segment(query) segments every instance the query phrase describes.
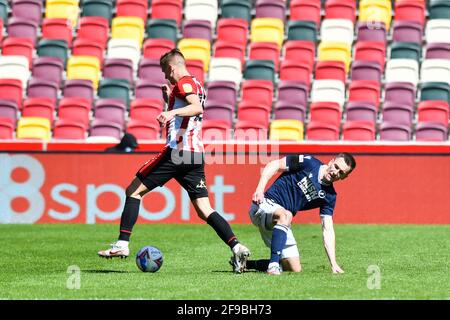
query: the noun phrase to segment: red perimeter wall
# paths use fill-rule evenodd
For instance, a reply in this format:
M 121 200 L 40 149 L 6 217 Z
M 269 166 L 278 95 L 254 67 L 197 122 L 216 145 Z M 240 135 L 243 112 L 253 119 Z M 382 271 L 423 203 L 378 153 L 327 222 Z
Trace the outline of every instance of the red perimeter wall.
M 260 170 L 270 158 L 263 155 L 268 149 L 283 155 L 290 153 L 311 153 L 327 163 L 336 152 L 345 151 L 355 154 L 358 167 L 347 180 L 335 183 L 338 196 L 335 218 L 335 223 L 381 223 L 450 224 L 450 145 L 411 145 L 291 144 L 263 146 L 227 144 L 210 144 L 205 146 L 209 154 L 206 167 L 207 183 L 211 196 L 212 205 L 232 223 L 250 223 L 247 213 L 253 193 L 259 179 Z M 161 143 L 141 145 L 140 152 L 133 154 L 114 155 L 101 153 L 109 144 L 31 143 L 1 143 L 0 154 L 0 223 L 118 223 L 124 200 L 124 189 L 142 164 L 163 147 Z M 172 181 L 144 198 L 139 219 L 139 223 L 200 223 L 186 195 L 176 182 Z M 318 210 L 298 213 L 293 223 L 319 223 Z M 225 156 L 220 156 L 217 152 L 224 152 Z M 86 152 L 73 152 L 80 149 Z

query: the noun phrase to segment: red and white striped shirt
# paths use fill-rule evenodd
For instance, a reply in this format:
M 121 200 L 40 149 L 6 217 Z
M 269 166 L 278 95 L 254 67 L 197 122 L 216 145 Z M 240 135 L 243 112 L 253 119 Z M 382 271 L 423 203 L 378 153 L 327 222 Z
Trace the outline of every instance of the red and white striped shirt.
M 189 117 L 175 116 L 169 123 L 167 127 L 167 146 L 173 149 L 186 150 L 193 152 L 204 152 L 204 148 L 201 136 L 202 135 L 201 130 L 202 114 Z M 187 95 L 194 94 L 198 95 L 202 107 L 204 108 L 206 99 L 206 92 L 201 83 L 192 76 L 183 76 L 172 89 L 169 99 L 168 110 L 182 108 L 190 104 L 186 99 Z

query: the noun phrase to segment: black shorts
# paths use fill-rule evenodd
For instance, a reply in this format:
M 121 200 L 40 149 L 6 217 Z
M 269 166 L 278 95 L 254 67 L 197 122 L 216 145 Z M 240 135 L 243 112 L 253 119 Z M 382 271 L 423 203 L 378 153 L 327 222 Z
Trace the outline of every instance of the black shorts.
M 139 170 L 136 175 L 143 184 L 150 190 L 163 185 L 173 178 L 186 190 L 191 200 L 203 197 L 208 197 L 204 168 L 204 157 L 203 153 L 172 149 L 167 146 L 162 152 L 152 159 L 146 162 Z

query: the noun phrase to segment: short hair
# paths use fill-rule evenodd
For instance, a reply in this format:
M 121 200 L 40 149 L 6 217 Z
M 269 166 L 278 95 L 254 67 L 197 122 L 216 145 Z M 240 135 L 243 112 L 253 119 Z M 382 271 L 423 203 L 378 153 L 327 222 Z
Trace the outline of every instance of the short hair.
M 182 60 L 184 64 L 185 59 L 183 54 L 182 53 L 178 48 L 175 48 L 167 52 L 160 57 L 160 66 L 163 70 L 169 64 L 174 57 L 178 57 L 182 59 Z
M 354 157 L 350 154 L 346 152 L 342 152 L 337 155 L 336 158 L 343 158 L 345 162 L 350 168 L 351 170 L 348 172 L 350 173 L 355 169 L 356 165 L 356 161 Z

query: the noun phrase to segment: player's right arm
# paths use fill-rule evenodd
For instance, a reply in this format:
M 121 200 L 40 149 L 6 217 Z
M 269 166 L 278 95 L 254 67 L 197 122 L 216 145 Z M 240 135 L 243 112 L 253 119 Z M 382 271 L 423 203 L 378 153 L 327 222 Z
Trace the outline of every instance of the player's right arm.
M 264 196 L 264 192 L 266 187 L 268 183 L 272 178 L 275 175 L 280 172 L 283 172 L 287 170 L 286 157 L 284 157 L 279 159 L 271 161 L 265 166 L 261 174 L 261 176 L 255 192 L 253 195 L 252 199 L 255 203 L 259 204 L 263 202 Z

